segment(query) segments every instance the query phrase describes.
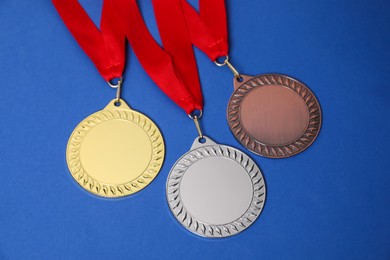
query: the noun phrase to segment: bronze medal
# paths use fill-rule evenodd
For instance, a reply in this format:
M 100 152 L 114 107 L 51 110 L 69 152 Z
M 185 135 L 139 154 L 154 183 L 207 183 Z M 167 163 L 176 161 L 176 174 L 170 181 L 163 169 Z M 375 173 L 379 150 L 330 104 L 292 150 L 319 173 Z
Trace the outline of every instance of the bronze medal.
M 234 136 L 241 144 L 254 153 L 271 158 L 286 158 L 297 154 L 303 151 L 312 144 L 318 135 L 321 125 L 322 118 L 320 106 L 315 96 L 307 86 L 293 78 L 277 74 L 269 74 L 252 77 L 240 74 L 240 78 L 244 79 L 240 82 L 235 78 L 234 83 L 235 90 L 229 101 L 227 112 L 227 118 L 229 126 Z

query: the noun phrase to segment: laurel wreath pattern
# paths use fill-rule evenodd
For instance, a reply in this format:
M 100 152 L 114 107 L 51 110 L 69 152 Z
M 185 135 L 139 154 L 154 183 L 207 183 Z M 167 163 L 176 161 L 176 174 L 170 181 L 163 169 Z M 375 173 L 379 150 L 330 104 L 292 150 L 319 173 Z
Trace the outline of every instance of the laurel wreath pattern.
M 305 85 L 294 79 L 283 75 L 270 74 L 255 77 L 246 82 L 236 89 L 229 102 L 227 114 L 228 114 L 228 124 L 233 134 L 239 142 L 253 152 L 266 157 L 275 158 L 282 158 L 292 156 L 301 152 L 313 143 L 319 133 L 322 119 L 320 106 L 315 96 Z M 249 92 L 259 87 L 266 86 L 268 85 L 280 85 L 291 89 L 298 93 L 306 103 L 309 113 L 309 122 L 306 131 L 296 140 L 286 145 L 269 145 L 257 140 L 249 134 L 243 126 L 240 117 L 240 107 L 244 99 Z
M 162 166 L 164 158 L 164 142 L 161 133 L 155 124 L 148 118 L 142 114 L 136 111 L 124 109 L 117 109 L 113 110 L 105 109 L 91 115 L 80 123 L 76 128 L 69 139 L 67 151 L 67 161 L 69 169 L 74 179 L 85 189 L 97 195 L 105 197 L 120 197 L 129 195 L 139 191 L 148 185 L 157 175 Z M 83 140 L 90 130 L 100 123 L 110 120 L 126 120 L 134 123 L 141 127 L 148 134 L 152 147 L 152 155 L 148 166 L 144 172 L 140 174 L 138 178 L 123 184 L 114 184 L 101 182 L 90 176 L 83 166 L 80 160 L 80 150 Z
M 264 180 L 261 172 L 257 165 L 246 155 L 240 151 L 234 148 L 222 145 L 211 145 L 198 148 L 187 153 L 178 160 L 172 169 L 169 175 L 166 188 L 168 204 L 175 218 L 186 228 L 192 232 L 201 236 L 213 238 L 222 237 L 226 237 L 234 235 L 244 230 L 248 227 L 259 217 L 264 205 L 266 194 L 266 189 Z M 189 167 L 198 161 L 208 157 L 214 156 L 220 156 L 232 159 L 243 167 L 251 179 L 253 187 L 253 194 L 251 204 L 245 213 L 240 217 L 232 222 L 221 225 L 214 225 L 203 222 L 192 215 L 186 208 L 181 199 L 180 192 L 180 186 L 182 178 Z

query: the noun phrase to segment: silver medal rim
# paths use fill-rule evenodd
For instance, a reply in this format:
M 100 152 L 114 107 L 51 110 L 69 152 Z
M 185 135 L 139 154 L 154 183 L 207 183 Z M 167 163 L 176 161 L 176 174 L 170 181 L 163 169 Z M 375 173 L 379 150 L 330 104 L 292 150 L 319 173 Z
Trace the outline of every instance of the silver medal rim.
M 170 171 L 167 179 L 166 188 L 166 198 L 171 212 L 178 222 L 188 230 L 197 235 L 208 238 L 221 238 L 228 237 L 239 234 L 253 224 L 260 215 L 263 209 L 266 198 L 266 187 L 263 175 L 260 169 L 252 159 L 244 153 L 239 150 L 229 146 L 216 144 L 218 145 L 207 145 L 191 150 L 178 159 Z M 235 161 L 241 165 L 248 174 L 252 182 L 253 192 L 251 204 L 242 216 L 231 222 L 220 225 L 209 224 L 194 217 L 185 207 L 181 199 L 180 192 L 180 186 L 182 178 L 187 170 L 191 165 L 204 158 L 212 157 L 213 156 L 220 156 L 228 158 Z

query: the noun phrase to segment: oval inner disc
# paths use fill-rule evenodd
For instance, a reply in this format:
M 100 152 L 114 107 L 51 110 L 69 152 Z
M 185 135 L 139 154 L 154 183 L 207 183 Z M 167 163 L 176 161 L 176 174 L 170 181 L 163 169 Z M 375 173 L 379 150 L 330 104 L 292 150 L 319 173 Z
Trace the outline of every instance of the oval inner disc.
M 246 170 L 235 161 L 225 157 L 209 157 L 198 161 L 190 166 L 184 175 L 180 185 L 180 195 L 183 203 L 187 210 L 195 217 L 201 221 L 214 225 L 223 225 L 236 220 L 246 212 L 251 203 L 253 194 L 253 189 L 251 180 Z
M 106 183 L 117 184 L 123 184 L 135 179 L 146 170 L 151 159 L 152 153 L 152 146 L 148 134 L 138 125 L 129 121 L 123 120 L 110 120 L 101 123 L 92 128 L 85 137 L 80 148 L 80 159 L 84 169 L 89 175 L 98 181 Z
M 284 145 L 296 141 L 306 131 L 309 121 L 309 112 L 305 102 L 299 94 L 289 88 L 278 85 L 268 85 L 257 88 L 249 93 L 244 99 L 241 105 L 240 111 L 241 121 L 243 126 L 250 135 L 257 140 L 265 144 L 274 145 Z

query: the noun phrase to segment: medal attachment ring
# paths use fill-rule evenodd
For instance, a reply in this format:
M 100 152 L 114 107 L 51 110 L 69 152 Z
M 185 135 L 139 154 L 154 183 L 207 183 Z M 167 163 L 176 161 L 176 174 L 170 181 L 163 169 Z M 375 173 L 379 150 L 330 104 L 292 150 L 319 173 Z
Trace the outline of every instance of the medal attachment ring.
M 157 126 L 146 116 L 128 107 L 124 100 L 115 98 L 104 109 L 93 114 L 82 121 L 75 129 L 69 139 L 66 154 L 67 164 L 72 176 L 81 187 L 96 195 L 110 198 L 127 196 L 143 189 L 156 177 L 163 164 L 165 151 L 163 138 Z
M 283 158 L 295 155 L 303 151 L 311 145 L 318 136 L 322 121 L 321 108 L 315 96 L 307 86 L 295 79 L 283 75 L 275 74 L 270 74 L 252 77 L 241 74 L 244 82 L 240 83 L 234 80 L 235 90 L 229 101 L 227 112 L 227 118 L 230 129 L 234 136 L 244 147 L 257 154 L 271 158 Z
M 237 149 L 227 146 L 217 144 L 204 135 L 205 143 L 200 143 L 197 136 L 190 151 L 183 155 L 175 164 L 169 174 L 166 187 L 167 199 L 170 209 L 176 219 L 187 229 L 197 235 L 210 238 L 217 238 L 228 237 L 240 233 L 254 223 L 259 216 L 263 208 L 266 195 L 265 183 L 261 172 L 257 165 L 246 155 Z

